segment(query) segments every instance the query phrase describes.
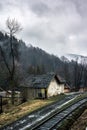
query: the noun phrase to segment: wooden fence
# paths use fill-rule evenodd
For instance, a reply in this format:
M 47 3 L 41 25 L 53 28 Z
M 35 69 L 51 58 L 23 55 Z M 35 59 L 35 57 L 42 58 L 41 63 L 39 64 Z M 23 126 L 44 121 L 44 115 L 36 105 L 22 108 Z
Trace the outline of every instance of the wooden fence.
M 3 112 L 5 107 L 4 106 L 8 104 L 8 105 L 11 104 L 11 97 L 4 97 L 0 96 L 0 113 L 2 113 Z M 22 97 L 14 97 L 15 102 L 14 100 L 15 105 L 18 105 L 22 103 L 23 101 L 22 102 Z

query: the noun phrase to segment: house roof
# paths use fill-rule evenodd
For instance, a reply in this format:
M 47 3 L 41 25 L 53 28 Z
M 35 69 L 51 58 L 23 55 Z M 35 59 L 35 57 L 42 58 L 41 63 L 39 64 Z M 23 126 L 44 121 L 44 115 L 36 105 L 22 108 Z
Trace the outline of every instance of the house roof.
M 66 82 L 64 88 L 66 89 L 70 89 L 70 87 Z
M 11 94 L 9 91 L 5 90 L 1 87 L 0 88 L 0 92 L 6 92 L 7 94 Z
M 50 85 L 49 84 L 53 78 L 55 78 L 58 84 L 62 84 L 66 81 L 62 80 L 62 78 L 61 78 L 57 75 L 53 73 L 47 73 L 49 74 L 37 75 L 32 75 L 27 78 L 23 81 L 22 80 L 21 86 L 25 87 L 34 88 L 46 88 Z

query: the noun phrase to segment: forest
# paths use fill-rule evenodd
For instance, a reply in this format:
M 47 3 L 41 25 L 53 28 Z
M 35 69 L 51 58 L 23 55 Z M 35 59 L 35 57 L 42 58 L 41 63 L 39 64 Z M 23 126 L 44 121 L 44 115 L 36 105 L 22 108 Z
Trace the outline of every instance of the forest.
M 33 47 L 30 43 L 28 47 L 22 40 L 19 40 L 13 36 L 12 38 L 13 40 L 13 47 L 15 59 L 15 76 L 16 86 L 19 86 L 21 81 L 22 80 L 28 76 L 32 74 L 36 75 L 41 74 L 53 72 L 59 75 L 64 78 L 71 88 L 75 88 L 75 90 L 77 90 L 81 87 L 86 87 L 87 85 L 87 67 L 86 60 L 82 59 L 81 58 L 80 64 L 77 57 L 76 60 L 73 60 L 69 61 L 67 57 L 63 56 L 60 58 L 52 54 L 52 55 L 47 53 L 43 50 L 37 47 Z M 10 37 L 5 33 L 4 35 L 1 31 L 0 33 L 0 86 L 5 89 L 9 89 L 10 76 L 8 72 L 7 65 L 6 67 L 5 61 L 5 59 L 7 63 L 10 67 L 12 66 L 10 53 L 11 53 L 9 42 Z M 3 57 L 4 54 L 4 59 Z

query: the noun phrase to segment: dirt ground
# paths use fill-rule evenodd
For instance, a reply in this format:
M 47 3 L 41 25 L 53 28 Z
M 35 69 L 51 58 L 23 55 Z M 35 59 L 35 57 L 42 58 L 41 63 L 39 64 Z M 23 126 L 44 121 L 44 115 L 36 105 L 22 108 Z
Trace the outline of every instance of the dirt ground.
M 87 108 L 83 113 L 72 126 L 71 129 L 72 130 L 87 130 Z

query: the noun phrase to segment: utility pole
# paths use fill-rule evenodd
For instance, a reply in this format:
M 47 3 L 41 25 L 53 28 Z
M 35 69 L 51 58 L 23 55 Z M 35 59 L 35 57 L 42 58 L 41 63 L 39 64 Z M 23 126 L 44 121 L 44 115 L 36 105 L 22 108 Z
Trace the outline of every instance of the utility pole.
M 0 96 L 0 107 L 1 105 L 0 113 L 2 113 L 2 96 Z

